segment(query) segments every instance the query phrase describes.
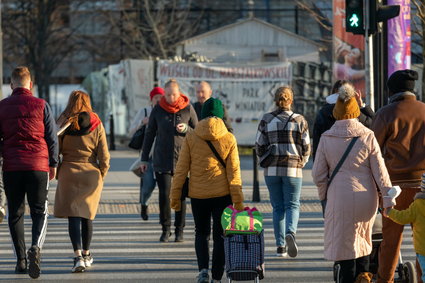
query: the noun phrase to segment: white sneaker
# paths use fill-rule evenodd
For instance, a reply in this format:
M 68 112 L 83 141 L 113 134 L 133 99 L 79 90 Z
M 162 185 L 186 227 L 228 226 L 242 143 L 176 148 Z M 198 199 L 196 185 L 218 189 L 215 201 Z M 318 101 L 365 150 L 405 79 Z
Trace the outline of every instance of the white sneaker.
M 91 267 L 91 266 L 93 262 L 93 258 L 90 252 L 88 255 L 83 255 L 84 263 L 85 263 L 85 267 L 87 268 Z
M 0 207 L 0 223 L 2 223 L 4 218 L 6 214 L 5 208 L 1 206 Z
M 86 268 L 83 257 L 79 256 L 74 258 L 74 265 L 72 269 L 72 273 L 79 273 L 84 272 Z

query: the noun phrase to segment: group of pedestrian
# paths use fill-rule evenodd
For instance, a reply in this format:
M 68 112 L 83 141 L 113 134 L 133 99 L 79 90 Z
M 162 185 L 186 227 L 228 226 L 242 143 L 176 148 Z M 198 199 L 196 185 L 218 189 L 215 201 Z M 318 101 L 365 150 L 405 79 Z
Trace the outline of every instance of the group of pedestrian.
M 372 249 L 371 234 L 378 207 L 383 208 L 383 238 L 379 253 L 378 282 L 392 282 L 398 258 L 404 224 L 412 223 L 415 249 L 417 253 L 417 270 L 420 277 L 424 268 L 425 170 L 425 104 L 416 100 L 413 90 L 418 74 L 411 70 L 401 70 L 391 75 L 387 82 L 390 94 L 389 104 L 375 113 L 363 103 L 360 92 L 348 81 L 337 81 L 332 92 L 317 115 L 313 132 L 313 179 L 317 186 L 319 197 L 324 206 L 324 247 L 325 259 L 333 261 L 338 268 L 338 282 L 371 282 L 369 263 Z M 93 256 L 90 250 L 93 232 L 93 226 L 110 160 L 104 128 L 101 121 L 91 107 L 89 95 L 82 91 L 74 91 L 70 94 L 67 106 L 56 122 L 47 102 L 32 95 L 32 79 L 27 67 L 16 67 L 11 76 L 12 95 L 0 102 L 0 131 L 3 165 L 0 181 L 0 223 L 6 214 L 3 187 L 7 200 L 9 227 L 17 259 L 15 273 L 28 273 L 33 278 L 38 278 L 41 271 L 40 259 L 47 228 L 49 181 L 56 177 L 58 181 L 54 206 L 54 217 L 68 218 L 68 230 L 74 254 L 72 272 L 83 272 L 93 264 Z M 162 228 L 160 242 L 168 242 L 171 235 L 171 209 L 175 210 L 175 243 L 184 241 L 186 198 L 190 197 L 195 226 L 195 248 L 199 271 L 197 282 L 210 282 L 209 267 L 209 241 L 212 223 L 213 249 L 211 272 L 212 282 L 220 282 L 224 271 L 224 253 L 223 230 L 220 223 L 223 210 L 229 205 L 240 211 L 244 209 L 241 175 L 237 143 L 226 109 L 219 99 L 213 98 L 211 86 L 206 82 L 199 83 L 195 88 L 198 101 L 192 105 L 176 80 L 171 79 L 163 87 L 155 87 L 150 93 L 151 106 L 140 110 L 130 128 L 133 133 L 141 126 L 146 127 L 140 158 L 143 175 L 140 186 L 141 218 L 148 221 L 148 201 L 157 183 L 159 192 L 160 223 Z M 277 109 L 264 114 L 259 124 L 255 143 L 273 209 L 273 224 L 276 246 L 276 255 L 280 257 L 296 257 L 299 251 L 296 240 L 302 183 L 302 170 L 309 160 L 311 149 L 308 123 L 302 115 L 293 112 L 294 95 L 291 87 L 283 86 L 275 91 L 274 102 Z M 26 252 L 23 220 L 26 195 L 32 218 L 32 240 L 30 249 Z M 396 185 L 402 188 L 398 197 L 390 192 Z
M 70 95 L 68 104 L 56 123 L 49 105 L 45 100 L 33 96 L 31 75 L 27 67 L 18 67 L 13 70 L 11 77 L 12 94 L 0 102 L 0 136 L 2 143 L 3 168 L 2 173 L 8 209 L 8 222 L 17 260 L 15 274 L 28 273 L 31 278 L 38 278 L 41 271 L 41 253 L 45 239 L 47 227 L 49 181 L 56 177 L 58 181 L 55 197 L 54 210 L 55 217 L 68 218 L 68 229 L 75 256 L 71 272 L 82 272 L 94 262 L 90 250 L 93 228 L 92 222 L 96 214 L 103 185 L 103 180 L 109 168 L 109 155 L 104 128 L 98 116 L 92 111 L 89 95 L 81 91 L 73 91 Z M 26 253 L 24 229 L 25 195 L 29 204 L 32 223 L 32 237 L 31 246 Z M 3 217 L 4 200 L 0 193 L 1 201 L 0 212 Z

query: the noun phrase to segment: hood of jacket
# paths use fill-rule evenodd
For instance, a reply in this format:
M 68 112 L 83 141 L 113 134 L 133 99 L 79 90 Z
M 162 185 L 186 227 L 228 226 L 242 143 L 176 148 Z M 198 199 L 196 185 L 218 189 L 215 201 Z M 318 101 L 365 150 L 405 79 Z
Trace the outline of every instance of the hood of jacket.
M 215 140 L 219 139 L 224 136 L 228 133 L 228 131 L 222 119 L 217 117 L 210 117 L 202 120 L 197 124 L 195 130 L 195 134 L 204 140 Z
M 332 94 L 326 97 L 326 102 L 329 104 L 336 104 L 339 94 L 337 93 L 333 94 Z
M 78 124 L 80 128 L 79 130 L 75 130 L 70 127 L 68 127 L 65 133 L 65 134 L 69 135 L 80 136 L 86 135 L 90 133 L 96 129 L 101 123 L 101 121 L 97 114 L 93 112 L 90 113 L 86 112 L 82 112 L 78 114 Z
M 425 192 L 419 192 L 415 195 L 414 199 L 425 199 Z
M 357 118 L 353 119 L 351 119 L 337 120 L 331 128 L 323 134 L 327 136 L 344 137 L 350 138 L 351 137 L 361 136 L 371 132 L 371 130 L 367 128 L 362 124 L 359 122 Z

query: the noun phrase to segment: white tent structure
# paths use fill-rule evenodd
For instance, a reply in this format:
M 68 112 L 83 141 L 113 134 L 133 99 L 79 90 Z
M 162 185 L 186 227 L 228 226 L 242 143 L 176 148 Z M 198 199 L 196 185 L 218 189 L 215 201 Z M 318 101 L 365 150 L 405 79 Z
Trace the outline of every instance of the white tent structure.
M 188 39 L 180 42 L 177 47 L 177 55 L 183 57 L 187 54 L 196 53 L 200 56 L 204 56 L 216 63 L 235 63 L 250 62 L 252 63 L 284 61 L 313 62 L 320 63 L 319 52 L 323 46 L 313 41 L 256 18 L 249 18 L 237 22 Z

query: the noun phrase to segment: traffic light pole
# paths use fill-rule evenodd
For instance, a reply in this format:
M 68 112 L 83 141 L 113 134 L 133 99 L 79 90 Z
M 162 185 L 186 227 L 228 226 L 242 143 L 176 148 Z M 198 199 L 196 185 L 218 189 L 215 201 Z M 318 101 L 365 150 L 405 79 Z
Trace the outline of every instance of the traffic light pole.
M 364 50 L 365 54 L 365 87 L 366 103 L 375 111 L 374 90 L 374 74 L 373 69 L 374 71 L 373 64 L 374 60 L 373 59 L 373 43 L 372 36 L 368 34 L 368 32 L 370 25 L 370 16 L 369 18 L 370 9 L 369 0 L 364 0 L 364 12 L 365 18 L 364 16 L 365 37 L 364 35 L 365 41 L 365 46 Z

